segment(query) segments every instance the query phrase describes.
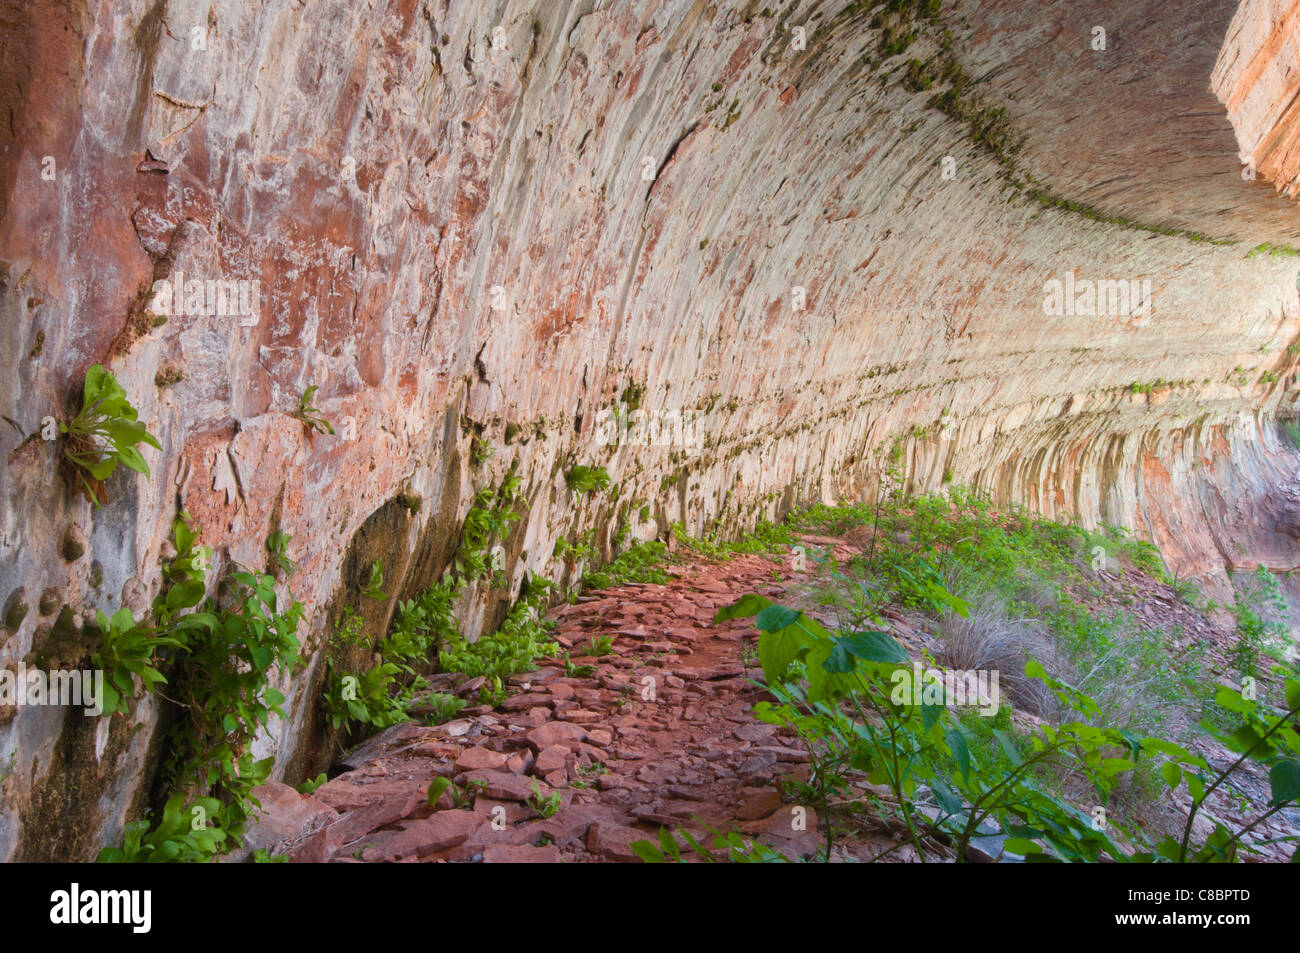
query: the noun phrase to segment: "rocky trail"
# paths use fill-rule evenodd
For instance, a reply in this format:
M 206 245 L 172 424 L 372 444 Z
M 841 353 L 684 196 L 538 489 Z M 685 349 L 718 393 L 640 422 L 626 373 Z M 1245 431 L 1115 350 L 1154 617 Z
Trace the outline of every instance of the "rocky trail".
M 716 609 L 753 590 L 775 599 L 785 590 L 773 581 L 774 561 L 762 556 L 742 556 L 723 564 L 678 566 L 673 583 L 620 585 L 554 611 L 557 640 L 575 664 L 594 667 L 585 677 L 566 677 L 564 660 L 539 660 L 539 670 L 509 678 L 514 693 L 499 706 L 465 708 L 457 719 L 432 728 L 404 722 L 365 742 L 341 762 L 348 770 L 306 796 L 278 783 L 268 786 L 262 799 L 268 815 L 250 830 L 249 847 L 275 847 L 295 861 L 377 862 L 458 861 L 626 861 L 634 859 L 631 842 L 656 836 L 661 825 L 703 831 L 699 820 L 725 832 L 734 827 L 792 856 L 813 854 L 821 841 L 811 812 L 798 824 L 776 788 L 776 779 L 807 764 L 807 755 L 794 738 L 758 721 L 748 712 L 763 693 L 749 681 L 761 674 L 751 647 L 758 637 L 749 619 L 712 625 Z M 444 792 L 435 809 L 425 802 L 430 784 L 439 776 L 453 779 L 458 789 L 479 788 L 472 805 L 459 806 Z M 482 681 L 434 675 L 434 686 L 472 696 Z M 611 655 L 595 659 L 576 654 L 604 635 L 612 639 Z M 559 793 L 560 809 L 543 818 L 529 801 Z

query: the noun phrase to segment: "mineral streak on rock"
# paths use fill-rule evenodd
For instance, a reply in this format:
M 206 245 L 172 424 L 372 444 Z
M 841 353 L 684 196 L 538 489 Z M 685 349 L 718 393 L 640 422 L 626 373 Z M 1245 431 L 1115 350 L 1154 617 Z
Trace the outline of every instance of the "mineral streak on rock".
M 513 593 L 528 571 L 556 578 L 555 536 L 596 526 L 602 548 L 624 518 L 645 539 L 676 521 L 734 532 L 805 502 L 875 494 L 884 453 L 896 441 L 911 490 L 963 484 L 1089 525 L 1104 518 L 1154 540 L 1181 570 L 1224 585 L 1226 567 L 1295 569 L 1300 521 L 1287 493 L 1297 466 L 1274 421 L 1296 407 L 1297 258 L 1273 251 L 1300 243 L 1294 59 L 1300 4 L 1286 0 L 966 0 L 916 28 L 915 49 L 884 57 L 868 4 L 814 0 L 787 14 L 777 2 L 564 4 L 322 0 L 307 4 L 0 3 L 0 327 L 0 413 L 13 421 L 0 444 L 0 594 L 55 591 L 78 614 L 154 593 L 172 519 L 184 508 L 223 559 L 261 567 L 273 527 L 294 537 L 294 593 L 310 610 L 303 634 L 318 640 L 355 564 L 383 559 L 389 594 L 416 592 L 446 566 L 473 494 L 517 466 L 526 503 L 505 552 Z M 0 726 L 0 859 L 89 858 L 139 812 L 157 753 L 157 706 L 148 698 L 107 735 L 29 708 Z M 77 409 L 86 368 L 101 362 L 114 373 L 164 449 L 145 451 L 153 475 L 114 474 L 109 504 L 94 512 L 62 482 L 56 443 L 22 438 Z M 945 48 L 1024 146 L 1010 167 L 980 132 L 934 103 L 946 80 L 916 90 L 903 81 L 909 58 Z M 257 755 L 277 754 L 276 778 L 294 778 L 310 739 L 320 654 L 284 688 L 291 717 L 259 742 Z M 1150 308 L 1044 307 L 1048 282 L 1151 282 Z M 610 405 L 631 395 L 649 419 L 693 422 L 698 444 L 676 437 L 608 444 Z M 605 467 L 619 494 L 579 498 L 563 481 L 574 463 Z M 29 654 L 46 608 L 24 614 L 0 648 L 0 665 Z M 471 633 L 499 619 L 502 594 L 466 599 L 461 622 Z M 293 414 L 310 386 L 334 434 L 311 433 Z M 187 293 L 160 313 L 154 284 L 182 274 Z M 256 320 L 221 305 L 256 287 Z M 87 527 L 77 563 L 67 563 L 66 527 Z M 475 437 L 497 449 L 476 465 Z

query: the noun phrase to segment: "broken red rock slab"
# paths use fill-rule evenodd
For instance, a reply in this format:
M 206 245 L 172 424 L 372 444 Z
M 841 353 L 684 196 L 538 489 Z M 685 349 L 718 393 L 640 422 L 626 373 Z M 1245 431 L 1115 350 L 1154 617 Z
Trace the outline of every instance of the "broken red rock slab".
M 813 807 L 783 805 L 780 809 L 764 819 L 740 823 L 739 828 L 742 833 L 747 834 L 779 851 L 789 858 L 805 858 L 815 855 L 825 843 L 825 835 L 818 831 L 818 817 Z
M 554 772 L 565 770 L 570 754 L 568 747 L 561 745 L 553 745 L 538 751 L 533 768 L 535 773 L 542 775 L 548 775 Z
M 467 747 L 456 760 L 454 767 L 456 774 L 479 770 L 499 770 L 504 769 L 508 760 L 508 756 L 481 746 Z
M 570 722 L 550 722 L 526 732 L 525 738 L 528 744 L 535 752 L 557 745 L 563 745 L 570 748 L 587 738 L 587 730 Z
M 492 799 L 525 802 L 535 796 L 546 798 L 550 793 L 550 786 L 533 778 L 507 771 L 473 770 L 461 776 L 462 782 L 468 785 L 477 783 L 481 784 L 481 795 Z
M 317 800 L 341 813 L 352 811 L 377 804 L 394 805 L 406 805 L 398 816 L 404 816 L 427 792 L 428 778 L 397 778 L 367 782 L 355 772 L 350 772 L 330 781 L 315 790 L 314 795 Z
M 368 843 L 362 848 L 361 859 L 372 862 L 390 862 L 405 858 L 422 859 L 440 851 L 455 847 L 463 842 L 482 822 L 482 818 L 474 812 L 465 810 L 439 811 L 427 818 L 404 822 L 398 831 L 374 833 L 368 836 Z
M 260 804 L 246 830 L 241 851 L 231 856 L 230 860 L 240 860 L 260 848 L 290 855 L 320 853 L 320 861 L 325 859 L 324 850 L 305 847 L 314 837 L 339 820 L 341 816 L 333 807 L 310 795 L 305 795 L 280 782 L 270 781 L 252 790 Z
M 597 856 L 610 860 L 629 862 L 638 860 L 630 845 L 637 841 L 651 839 L 646 831 L 609 821 L 598 820 L 592 823 L 587 835 L 585 844 L 588 851 Z

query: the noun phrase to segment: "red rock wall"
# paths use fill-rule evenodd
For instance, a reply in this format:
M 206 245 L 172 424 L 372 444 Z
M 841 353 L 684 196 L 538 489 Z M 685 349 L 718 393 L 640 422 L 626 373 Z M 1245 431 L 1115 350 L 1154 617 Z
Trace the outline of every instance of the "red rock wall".
M 315 0 L 312 4 L 1 2 L 0 159 L 0 413 L 14 421 L 0 445 L 0 600 L 29 607 L 0 643 L 3 664 L 43 654 L 93 607 L 147 606 L 173 514 L 185 508 L 226 559 L 260 565 L 268 530 L 281 525 L 302 568 L 293 585 L 315 638 L 358 585 L 368 558 L 384 558 L 390 595 L 425 586 L 445 564 L 472 494 L 518 465 L 529 507 L 507 550 L 514 587 L 527 570 L 556 578 L 555 536 L 592 526 L 650 537 L 675 520 L 734 529 L 803 501 L 874 493 L 882 449 L 899 437 L 915 489 L 970 483 L 1049 512 L 1145 529 L 1196 571 L 1218 574 L 1231 512 L 1286 481 L 1295 459 L 1278 444 L 1271 417 L 1294 406 L 1297 259 L 1248 253 L 1258 242 L 1291 243 L 1300 232 L 1293 203 L 1276 193 L 1293 178 L 1287 85 L 1291 14 L 1262 3 L 948 3 L 942 25 L 923 28 L 909 53 L 880 62 L 870 9 L 838 2 L 591 4 Z M 149 700 L 111 729 L 45 709 L 0 715 L 0 857 L 92 856 L 141 805 L 159 734 Z M 95 512 L 61 486 L 54 446 L 21 437 L 72 406 L 87 366 L 109 365 L 161 442 L 150 479 L 114 476 L 110 504 Z M 900 83 L 907 58 L 937 52 L 945 27 L 966 70 L 1026 139 L 1017 174 L 1121 223 L 1045 205 L 1007 183 L 1003 166 L 967 128 Z M 159 324 L 147 308 L 153 282 L 178 275 L 261 283 L 257 321 L 175 314 Z M 638 390 L 644 410 L 697 414 L 701 446 L 603 447 L 594 438 L 603 407 Z M 1152 313 L 1126 319 L 1044 313 L 1044 284 L 1071 271 L 1081 278 L 1151 281 Z M 292 775 L 311 736 L 318 664 L 288 687 L 293 715 L 261 744 Z M 606 465 L 619 494 L 576 502 L 562 476 L 573 464 Z M 292 413 L 310 385 L 338 434 L 309 437 Z M 1287 534 L 1259 532 L 1246 546 L 1277 569 L 1292 560 Z M 502 608 L 475 598 L 464 609 L 471 630 Z M 478 429 L 498 451 L 475 467 L 470 442 Z M 1089 49 L 1095 24 L 1108 25 L 1108 50 Z M 1258 179 L 1242 179 L 1240 152 L 1256 157 Z M 85 538 L 85 553 L 65 560 L 67 536 Z M 1222 245 L 1152 229 L 1198 232 Z

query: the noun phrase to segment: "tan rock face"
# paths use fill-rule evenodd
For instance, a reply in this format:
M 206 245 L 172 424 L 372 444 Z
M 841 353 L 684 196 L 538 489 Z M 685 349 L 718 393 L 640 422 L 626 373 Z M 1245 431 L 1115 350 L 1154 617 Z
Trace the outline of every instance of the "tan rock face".
M 328 0 L 280 9 L 218 0 L 202 9 L 118 2 L 50 9 L 9 0 L 3 3 L 0 158 L 0 412 L 11 422 L 0 448 L 0 601 L 7 605 L 0 664 L 15 665 L 53 636 L 75 645 L 86 609 L 148 606 L 175 511 L 188 510 L 223 560 L 261 566 L 272 526 L 288 532 L 310 636 L 324 631 L 328 608 L 354 600 L 371 560 L 383 559 L 392 596 L 432 582 L 450 558 L 472 493 L 518 467 L 528 508 L 504 553 L 514 588 L 527 572 L 563 577 L 551 554 L 557 533 L 594 526 L 650 538 L 673 521 L 735 529 L 804 501 L 874 494 L 891 445 L 912 489 L 970 483 L 1053 514 L 1129 524 L 1197 572 L 1296 564 L 1292 509 L 1261 519 L 1252 500 L 1283 497 L 1296 467 L 1272 420 L 1294 406 L 1297 259 L 1249 252 L 1259 242 L 1296 244 L 1300 220 L 1285 194 L 1296 177 L 1292 2 L 965 3 L 917 31 L 914 50 L 884 58 L 869 9 L 815 1 L 791 17 L 764 15 L 761 5 L 616 2 L 594 12 L 554 4 Z M 0 858 L 91 857 L 142 805 L 157 711 L 147 700 L 104 732 L 79 715 L 25 709 L 0 718 Z M 145 451 L 153 477 L 113 476 L 109 504 L 93 512 L 61 484 L 55 444 L 21 439 L 74 407 L 87 366 L 108 365 L 164 447 Z M 1049 196 L 1094 207 L 1113 224 L 1044 202 L 1010 183 L 980 134 L 930 104 L 935 91 L 903 83 L 907 59 L 941 49 L 943 29 L 976 87 L 1026 141 L 1015 174 Z M 257 753 L 278 755 L 277 778 L 296 772 L 315 725 L 320 656 L 286 688 L 291 719 L 274 727 Z M 1130 308 L 1050 307 L 1050 282 L 1138 282 Z M 606 466 L 618 493 L 575 499 L 562 474 L 576 463 Z M 310 434 L 292 414 L 311 385 L 336 434 Z M 461 607 L 470 632 L 495 619 L 501 596 Z M 620 399 L 638 415 L 627 433 L 608 414 Z M 382 628 L 392 603 L 366 607 L 368 629 Z M 476 434 L 497 450 L 483 463 L 470 452 Z M 1256 180 L 1242 179 L 1240 156 L 1254 157 Z M 1090 48 L 1095 25 L 1107 29 L 1107 49 Z M 165 279 L 185 294 L 154 296 Z M 1201 233 L 1221 245 L 1151 228 Z
M 1226 107 L 1245 161 L 1249 160 L 1259 172 L 1290 198 L 1294 198 L 1300 183 L 1300 137 L 1296 122 L 1297 114 L 1296 92 L 1300 90 L 1300 79 L 1292 68 L 1300 51 L 1300 5 L 1290 0 L 1247 0 L 1237 6 L 1212 76 L 1212 91 Z

